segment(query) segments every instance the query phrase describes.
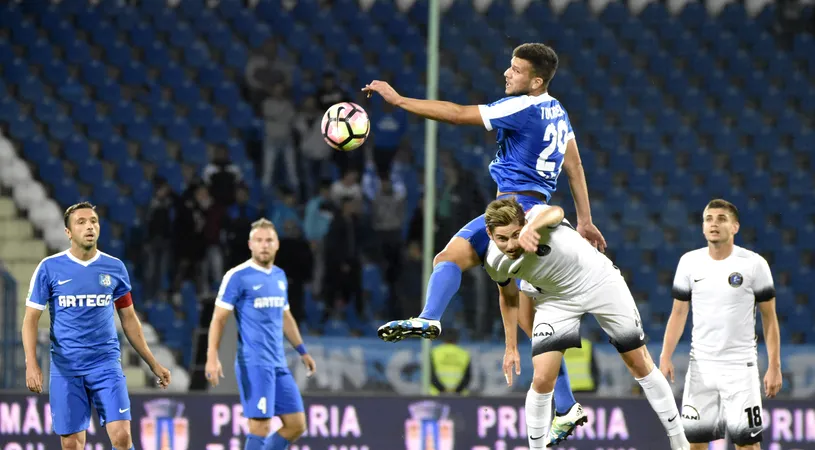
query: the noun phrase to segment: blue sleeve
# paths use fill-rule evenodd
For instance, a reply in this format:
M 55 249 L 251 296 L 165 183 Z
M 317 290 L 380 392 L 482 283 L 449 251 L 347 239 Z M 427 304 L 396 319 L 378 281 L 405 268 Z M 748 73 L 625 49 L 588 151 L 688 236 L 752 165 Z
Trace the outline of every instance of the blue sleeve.
M 478 106 L 485 128 L 490 131 L 496 128 L 500 129 L 517 130 L 523 127 L 529 119 L 529 108 L 531 104 L 529 97 L 524 96 L 518 97 L 508 97 L 487 105 L 480 105 Z
M 289 310 L 290 308 L 288 296 L 288 281 L 287 276 L 284 270 L 277 267 L 278 272 L 277 277 L 277 281 L 279 285 L 280 290 L 282 291 L 282 295 L 285 299 L 285 303 L 283 307 L 284 310 Z
M 131 291 L 131 284 L 127 270 L 127 269 L 123 262 L 119 261 L 120 267 L 120 272 L 117 276 L 118 280 L 114 289 L 113 300 L 117 300 Z
M 565 120 L 567 127 L 567 132 L 565 137 L 563 141 L 565 143 L 576 138 L 568 115 L 564 108 Z
M 233 310 L 240 297 L 241 289 L 240 276 L 234 271 L 230 270 L 224 275 L 215 303 L 216 305 L 228 310 Z
M 44 310 L 51 295 L 50 284 L 48 277 L 47 269 L 45 265 L 45 261 L 41 261 L 35 270 L 32 276 L 26 301 L 26 306 L 40 310 Z

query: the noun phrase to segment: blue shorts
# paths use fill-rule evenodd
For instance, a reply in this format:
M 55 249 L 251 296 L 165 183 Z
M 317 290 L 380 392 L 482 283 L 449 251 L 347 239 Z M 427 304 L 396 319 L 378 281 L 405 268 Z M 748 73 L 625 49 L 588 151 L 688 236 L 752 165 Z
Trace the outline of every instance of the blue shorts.
M 295 413 L 304 411 L 303 401 L 296 383 L 289 369 L 285 367 L 253 366 L 243 366 L 236 364 L 235 367 L 244 417 L 254 419 L 265 419 L 287 414 Z
M 85 376 L 67 376 L 51 373 L 50 377 L 49 398 L 54 432 L 59 435 L 67 435 L 86 430 L 90 426 L 91 410 L 92 404 L 98 413 L 100 426 L 104 427 L 107 423 L 123 420 L 131 420 L 131 406 L 128 394 L 125 376 L 120 368 L 103 370 Z
M 455 237 L 460 237 L 467 240 L 476 252 L 480 260 L 483 261 L 489 246 L 490 239 L 486 229 L 484 214 L 472 220 L 455 234 Z M 523 207 L 524 211 L 528 211 L 536 205 L 545 204 L 547 203 L 539 198 L 530 196 L 513 194 L 500 195 L 498 199 L 514 196 Z

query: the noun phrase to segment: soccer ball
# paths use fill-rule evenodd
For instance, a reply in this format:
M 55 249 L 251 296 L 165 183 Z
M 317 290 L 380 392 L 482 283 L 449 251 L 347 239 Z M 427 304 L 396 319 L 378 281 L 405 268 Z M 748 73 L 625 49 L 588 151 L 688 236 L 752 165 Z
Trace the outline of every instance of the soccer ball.
M 365 110 L 357 104 L 350 102 L 344 102 L 332 105 L 325 113 L 322 119 L 321 128 L 324 139 L 328 145 L 337 150 L 342 151 L 350 151 L 356 149 L 365 142 L 370 130 L 370 122 L 367 114 Z

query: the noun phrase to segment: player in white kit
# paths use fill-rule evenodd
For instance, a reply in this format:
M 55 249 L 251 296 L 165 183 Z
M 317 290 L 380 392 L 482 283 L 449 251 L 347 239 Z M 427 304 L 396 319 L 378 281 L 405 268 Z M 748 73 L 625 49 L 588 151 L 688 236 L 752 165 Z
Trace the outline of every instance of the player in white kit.
M 763 424 L 755 329 L 756 303 L 760 310 L 769 363 L 764 380 L 766 395 L 771 398 L 776 395 L 782 384 L 780 364 L 780 335 L 775 306 L 775 291 L 772 277 L 767 261 L 756 253 L 734 245 L 734 237 L 739 228 L 739 216 L 735 205 L 717 198 L 707 205 L 703 214 L 703 233 L 708 243 L 707 247 L 687 252 L 679 261 L 672 289 L 674 304 L 666 329 L 660 363 L 661 372 L 673 381 L 674 371 L 671 358 L 684 329 L 689 309 L 693 308 L 693 322 L 690 361 L 684 387 L 682 415 L 686 435 L 694 450 L 707 449 L 710 441 L 724 438 L 726 430 L 737 449 L 760 449 Z
M 639 384 L 667 432 L 672 450 L 688 450 L 690 446 L 684 434 L 678 410 L 669 383 L 655 366 L 645 346 L 646 338 L 635 302 L 620 272 L 607 257 L 598 251 L 565 220 L 563 209 L 557 206 L 537 205 L 526 213 L 514 197 L 492 201 L 486 210 L 485 220 L 491 241 L 485 259 L 485 267 L 491 278 L 501 286 L 514 287 L 513 279 L 521 280 L 520 288 L 535 304 L 535 316 L 532 331 L 533 382 L 526 399 L 526 420 L 530 450 L 543 449 L 551 421 L 552 393 L 564 350 L 581 346 L 579 326 L 583 315 L 589 313 L 595 316 Z M 512 367 L 517 360 L 518 305 L 503 304 L 503 299 L 513 296 L 502 296 L 501 310 L 504 321 L 507 347 L 503 371 L 511 384 Z M 521 367 L 515 366 L 515 373 L 519 373 Z

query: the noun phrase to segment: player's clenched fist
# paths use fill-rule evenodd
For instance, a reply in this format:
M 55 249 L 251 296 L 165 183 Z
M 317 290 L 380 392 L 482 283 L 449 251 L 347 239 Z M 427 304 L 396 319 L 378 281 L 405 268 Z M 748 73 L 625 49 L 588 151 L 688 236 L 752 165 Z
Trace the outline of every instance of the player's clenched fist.
M 213 387 L 218 385 L 221 378 L 224 378 L 223 369 L 220 360 L 217 358 L 208 358 L 205 367 L 205 375 L 207 379 Z
M 525 226 L 519 234 L 519 243 L 524 250 L 530 252 L 536 252 L 540 243 L 541 236 L 535 229 L 529 228 Z
M 362 91 L 367 93 L 367 97 L 371 97 L 372 92 L 376 92 L 382 96 L 384 100 L 391 104 L 397 105 L 401 97 L 389 83 L 383 81 L 375 80 L 363 87 Z
M 152 368 L 152 372 L 158 377 L 157 385 L 163 389 L 166 389 L 169 385 L 171 381 L 171 374 L 170 370 L 166 368 L 159 364 Z
M 43 378 L 41 370 L 39 366 L 35 363 L 26 366 L 26 385 L 28 389 L 32 392 L 37 393 L 41 393 L 43 390 Z
M 301 358 L 304 365 L 307 369 L 307 376 L 312 376 L 316 371 L 316 363 L 310 355 L 306 353 Z

